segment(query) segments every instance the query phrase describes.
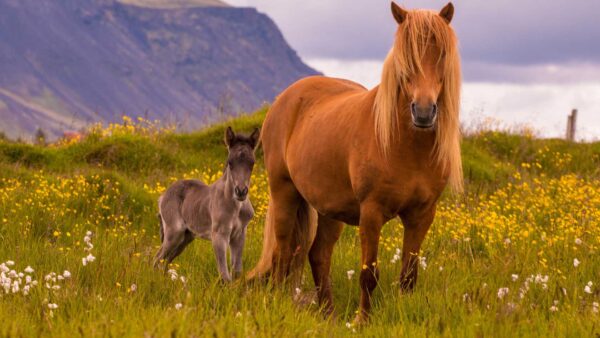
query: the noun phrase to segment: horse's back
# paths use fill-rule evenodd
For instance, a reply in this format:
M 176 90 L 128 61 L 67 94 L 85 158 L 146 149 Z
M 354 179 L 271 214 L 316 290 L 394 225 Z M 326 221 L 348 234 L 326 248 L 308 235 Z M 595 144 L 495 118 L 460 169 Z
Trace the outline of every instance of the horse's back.
M 337 118 L 330 107 L 337 107 L 345 101 L 351 101 L 353 97 L 361 97 L 367 94 L 366 88 L 359 84 L 348 80 L 321 76 L 311 76 L 297 81 L 279 95 L 269 110 L 263 125 L 261 137 L 265 156 L 275 156 L 283 159 L 289 139 L 302 128 L 311 128 L 307 124 L 309 118 L 320 114 L 319 118 L 328 118 L 324 116 L 328 114 L 332 120 Z

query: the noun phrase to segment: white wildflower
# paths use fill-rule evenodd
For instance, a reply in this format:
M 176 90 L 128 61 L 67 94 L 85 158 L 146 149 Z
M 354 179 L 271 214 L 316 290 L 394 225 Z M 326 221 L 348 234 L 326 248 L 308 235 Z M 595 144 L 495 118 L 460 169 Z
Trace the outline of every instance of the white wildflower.
M 301 291 L 301 289 L 297 287 L 296 286 L 295 291 L 296 295 L 300 295 Z
M 175 306 L 175 309 L 178 310 L 182 309 L 183 305 L 181 303 L 177 303 Z
M 18 275 L 16 271 L 15 270 L 11 270 L 8 275 L 11 278 L 18 278 Z
M 86 233 L 87 238 L 88 237 L 91 237 L 92 236 L 92 232 L 88 230 Z
M 518 280 L 519 276 L 516 274 L 512 274 L 511 277 L 512 281 L 515 282 Z
M 576 258 L 574 258 L 573 263 L 574 267 L 578 267 L 579 266 L 581 262 Z
M 355 273 L 355 271 L 353 270 L 348 270 L 347 272 L 347 276 L 350 281 Z
M 92 262 L 95 261 L 96 258 L 90 253 L 86 258 L 88 262 Z
M 58 308 L 58 305 L 54 303 L 49 303 L 48 306 L 49 309 L 53 310 Z
M 592 288 L 593 284 L 590 280 L 584 288 L 584 292 L 590 294 L 592 294 Z
M 64 278 L 62 275 L 58 275 L 57 278 L 60 282 L 61 281 L 65 279 Z
M 32 281 L 32 277 L 30 276 L 26 276 L 25 278 L 25 282 L 26 284 L 30 284 Z
M 19 285 L 18 281 L 14 281 L 14 282 L 12 286 L 12 293 L 16 293 L 19 292 Z
M 464 293 L 462 297 L 463 301 L 463 302 L 467 302 L 468 301 L 470 297 L 468 293 L 465 293 L 465 295 Z
M 556 305 L 552 305 L 554 306 L 551 306 L 549 310 L 552 312 L 556 312 L 558 311 L 558 307 Z
M 575 240 L 575 244 L 577 245 L 581 245 L 583 243 L 581 239 L 580 238 L 576 238 Z
M 52 289 L 56 291 L 61 289 L 61 286 L 59 285 L 55 285 L 51 287 L 53 288 Z
M 510 238 L 505 238 L 504 243 L 506 245 L 512 244 L 511 243 L 511 242 Z
M 88 262 L 86 258 L 84 258 L 86 257 L 82 258 L 82 265 L 85 266 L 86 266 Z
M 24 270 L 24 272 L 30 274 L 34 272 L 34 269 L 29 266 L 27 266 Z
M 501 299 L 505 297 L 509 292 L 509 288 L 503 287 L 504 288 L 499 288 L 498 291 L 497 295 L 499 299 Z
M 426 257 L 418 257 L 419 261 L 419 263 L 422 269 L 425 270 L 426 270 L 427 266 Z
M 130 287 L 131 292 L 136 292 L 137 288 L 137 285 L 136 284 L 132 284 Z
M 11 260 L 9 260 L 5 262 L 6 266 L 14 266 L 15 264 L 15 262 Z
M 593 302 L 592 305 L 592 312 L 596 314 L 598 314 L 600 311 L 600 304 L 597 302 Z
M 64 271 L 62 276 L 66 279 L 72 278 L 71 277 L 71 273 L 68 271 L 66 270 Z
M 187 281 L 186 277 L 182 276 L 180 276 L 180 279 L 183 284 L 185 284 Z

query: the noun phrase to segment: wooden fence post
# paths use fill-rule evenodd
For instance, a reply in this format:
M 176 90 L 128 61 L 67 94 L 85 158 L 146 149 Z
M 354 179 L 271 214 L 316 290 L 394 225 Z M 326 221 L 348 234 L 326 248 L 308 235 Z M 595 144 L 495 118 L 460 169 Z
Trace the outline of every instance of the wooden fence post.
M 568 117 L 566 135 L 566 139 L 569 141 L 575 141 L 576 126 L 577 116 L 577 109 L 573 109 L 571 113 Z

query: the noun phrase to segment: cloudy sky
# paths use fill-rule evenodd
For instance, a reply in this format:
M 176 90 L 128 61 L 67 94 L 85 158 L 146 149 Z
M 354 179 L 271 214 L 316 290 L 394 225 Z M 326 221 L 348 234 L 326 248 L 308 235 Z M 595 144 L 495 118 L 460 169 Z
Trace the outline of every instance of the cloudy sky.
M 456 12 L 452 23 L 459 37 L 465 84 L 463 92 L 463 122 L 469 125 L 481 120 L 492 118 L 507 126 L 526 124 L 538 130 L 541 136 L 562 136 L 567 114 L 571 108 L 579 108 L 579 136 L 589 139 L 600 139 L 600 42 L 600 22 L 596 17 L 600 11 L 600 0 L 554 0 L 550 1 L 528 0 L 511 1 L 455 0 Z M 228 0 L 233 5 L 254 7 L 270 16 L 279 26 L 287 40 L 306 62 L 328 75 L 349 78 L 371 87 L 378 83 L 381 63 L 392 43 L 396 24 L 391 15 L 389 0 L 288 0 L 284 1 L 262 0 Z M 440 10 L 447 1 L 413 0 L 396 2 L 406 8 L 428 8 Z

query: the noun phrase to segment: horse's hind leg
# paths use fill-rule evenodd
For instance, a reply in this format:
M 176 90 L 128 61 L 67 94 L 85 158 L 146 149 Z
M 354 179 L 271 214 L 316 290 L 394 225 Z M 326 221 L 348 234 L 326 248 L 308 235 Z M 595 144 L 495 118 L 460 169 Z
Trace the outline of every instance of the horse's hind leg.
M 270 208 L 273 207 L 273 220 L 276 243 L 272 259 L 273 265 L 273 281 L 276 283 L 281 283 L 288 277 L 294 253 L 299 248 L 292 248 L 294 240 L 294 230 L 295 232 L 297 214 L 301 203 L 305 203 L 296 188 L 289 180 L 281 179 L 271 180 L 270 188 L 271 194 Z
M 321 215 L 318 216 L 318 224 L 316 236 L 309 252 L 309 260 L 315 285 L 317 290 L 319 304 L 324 310 L 326 315 L 333 315 L 333 302 L 331 288 L 330 274 L 331 258 L 334 246 L 340 236 L 343 229 L 343 223 Z

